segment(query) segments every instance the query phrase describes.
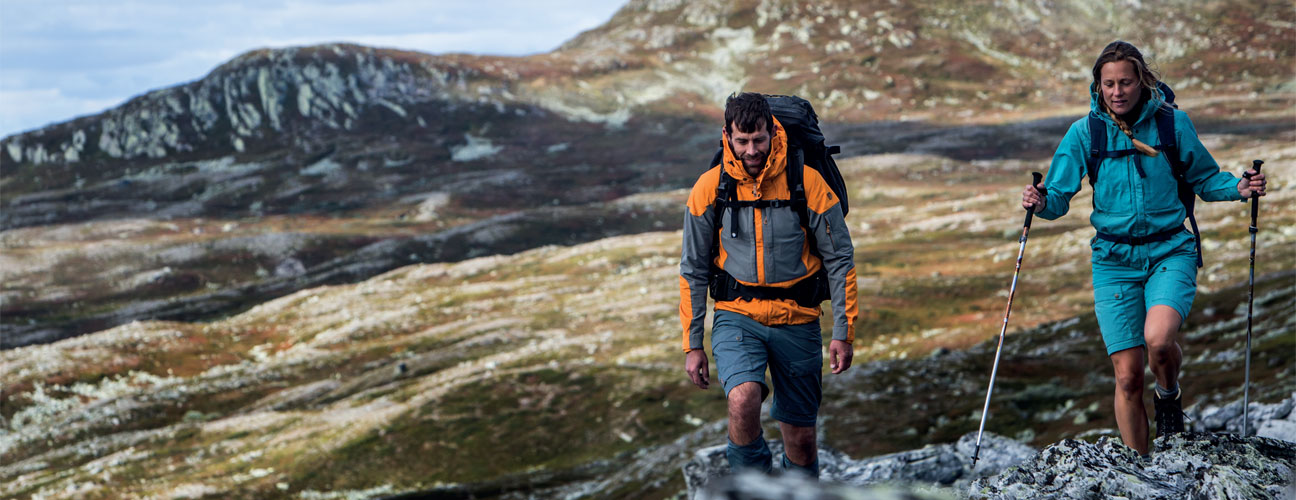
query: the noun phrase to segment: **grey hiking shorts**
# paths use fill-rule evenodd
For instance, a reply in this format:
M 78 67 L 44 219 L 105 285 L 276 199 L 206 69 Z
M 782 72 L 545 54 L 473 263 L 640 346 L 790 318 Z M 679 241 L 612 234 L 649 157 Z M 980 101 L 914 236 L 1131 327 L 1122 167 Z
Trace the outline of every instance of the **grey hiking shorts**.
M 762 388 L 762 401 L 770 392 L 765 377 L 767 366 L 773 381 L 774 393 L 771 416 L 776 420 L 796 426 L 806 427 L 815 426 L 821 399 L 823 354 L 821 330 L 818 322 L 795 325 L 766 326 L 744 315 L 728 311 L 716 311 L 712 334 L 712 347 L 718 374 L 726 395 L 735 387 L 745 382 L 757 382 Z

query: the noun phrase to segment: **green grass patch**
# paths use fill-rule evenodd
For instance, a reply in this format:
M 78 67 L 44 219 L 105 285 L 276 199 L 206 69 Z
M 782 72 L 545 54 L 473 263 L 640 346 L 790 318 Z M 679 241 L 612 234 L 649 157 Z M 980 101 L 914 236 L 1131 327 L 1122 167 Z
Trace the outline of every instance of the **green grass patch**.
M 546 368 L 468 385 L 426 407 L 421 415 L 404 418 L 380 432 L 369 434 L 337 450 L 329 460 L 347 467 L 303 468 L 291 484 L 314 489 L 366 488 L 381 484 L 476 483 L 537 469 L 563 469 L 671 440 L 690 428 L 683 420 L 685 413 L 708 421 L 723 415 L 724 404 L 716 398 L 718 391 L 700 392 L 667 374 L 615 368 L 594 367 L 585 372 L 569 372 Z

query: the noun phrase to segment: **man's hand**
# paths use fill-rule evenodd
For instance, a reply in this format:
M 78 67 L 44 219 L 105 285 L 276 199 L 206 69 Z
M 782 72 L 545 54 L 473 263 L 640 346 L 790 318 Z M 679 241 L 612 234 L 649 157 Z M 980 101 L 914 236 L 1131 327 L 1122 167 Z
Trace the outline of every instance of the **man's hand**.
M 839 374 L 847 370 L 851 365 L 853 357 L 853 348 L 852 344 L 839 340 L 834 339 L 830 343 L 829 351 L 830 353 L 830 366 L 833 374 Z
M 685 370 L 692 382 L 701 389 L 707 389 L 709 386 L 709 369 L 707 356 L 703 349 L 698 349 L 690 351 L 686 355 Z

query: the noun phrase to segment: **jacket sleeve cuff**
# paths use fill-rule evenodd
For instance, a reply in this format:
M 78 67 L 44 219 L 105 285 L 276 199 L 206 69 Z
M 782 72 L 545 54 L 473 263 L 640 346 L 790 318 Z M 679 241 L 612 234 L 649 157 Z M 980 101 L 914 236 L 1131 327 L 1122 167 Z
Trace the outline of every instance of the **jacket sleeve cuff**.
M 1042 219 L 1049 220 L 1055 220 L 1059 218 L 1063 215 L 1065 215 L 1053 209 L 1060 203 L 1064 202 L 1061 200 L 1054 200 L 1050 195 L 1045 201 L 1045 205 L 1043 209 L 1036 211 L 1034 215 Z
M 853 343 L 853 339 L 848 338 L 848 334 L 847 330 L 843 329 L 835 329 L 831 339 L 845 342 L 849 343 Z

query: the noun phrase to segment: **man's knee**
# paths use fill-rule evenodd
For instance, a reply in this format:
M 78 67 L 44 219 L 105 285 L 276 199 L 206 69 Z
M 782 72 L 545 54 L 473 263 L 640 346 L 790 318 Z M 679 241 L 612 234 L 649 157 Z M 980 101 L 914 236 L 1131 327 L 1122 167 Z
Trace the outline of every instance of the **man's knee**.
M 729 410 L 731 414 L 737 413 L 741 413 L 745 414 L 753 412 L 759 412 L 761 402 L 762 390 L 760 384 L 753 382 L 745 382 L 731 389 L 727 396 Z

